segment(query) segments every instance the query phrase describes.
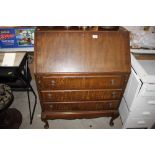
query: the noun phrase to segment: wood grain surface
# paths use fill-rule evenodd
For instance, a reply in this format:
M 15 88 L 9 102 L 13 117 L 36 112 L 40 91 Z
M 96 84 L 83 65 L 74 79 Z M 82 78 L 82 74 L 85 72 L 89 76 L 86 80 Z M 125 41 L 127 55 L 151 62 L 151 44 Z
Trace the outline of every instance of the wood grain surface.
M 106 32 L 108 31 L 98 32 L 71 32 L 73 33 L 67 32 L 53 32 L 37 32 L 35 53 L 37 53 L 36 66 L 35 72 L 39 73 L 43 73 L 64 72 L 87 72 L 91 73 L 98 72 L 124 72 L 129 73 L 130 69 L 130 59 L 129 44 L 129 40 L 128 33 L 118 32 L 112 31 Z M 96 36 L 98 38 L 92 38 Z

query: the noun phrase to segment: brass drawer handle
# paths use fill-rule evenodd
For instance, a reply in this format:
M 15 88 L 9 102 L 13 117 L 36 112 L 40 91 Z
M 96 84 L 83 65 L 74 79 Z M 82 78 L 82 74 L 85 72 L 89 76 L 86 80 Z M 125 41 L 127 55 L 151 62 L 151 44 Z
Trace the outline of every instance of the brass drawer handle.
M 52 96 L 52 94 L 50 93 L 48 93 L 48 97 L 51 98 Z
M 115 98 L 116 96 L 116 92 L 112 92 L 112 97 Z
M 112 103 L 109 103 L 109 108 L 112 108 Z
M 53 108 L 53 105 L 49 105 L 50 108 Z
M 111 85 L 114 85 L 115 84 L 115 80 L 113 78 L 111 81 Z
M 52 87 L 53 86 L 56 84 L 55 80 L 52 80 L 51 83 Z

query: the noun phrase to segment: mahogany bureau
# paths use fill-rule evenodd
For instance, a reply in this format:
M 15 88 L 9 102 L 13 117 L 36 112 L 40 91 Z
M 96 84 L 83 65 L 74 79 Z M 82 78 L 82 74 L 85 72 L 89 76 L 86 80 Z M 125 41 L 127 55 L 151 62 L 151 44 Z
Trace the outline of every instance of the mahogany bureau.
M 129 38 L 129 32 L 120 27 L 118 30 L 109 31 L 86 29 L 87 30 L 77 29 L 72 29 L 66 30 L 61 27 L 51 28 L 41 27 L 36 29 L 35 38 L 35 75 L 42 111 L 41 118 L 45 123 L 44 128 L 49 128 L 48 119 L 78 119 L 83 118 L 108 117 L 112 117 L 110 121 L 110 125 L 113 125 L 113 120 L 119 116 L 118 109 L 130 72 L 130 61 Z

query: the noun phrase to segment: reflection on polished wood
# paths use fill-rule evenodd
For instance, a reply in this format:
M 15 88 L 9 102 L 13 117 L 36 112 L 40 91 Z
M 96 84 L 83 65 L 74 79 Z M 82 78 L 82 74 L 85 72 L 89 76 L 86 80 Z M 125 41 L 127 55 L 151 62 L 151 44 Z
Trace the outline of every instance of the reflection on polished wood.
M 37 66 L 36 64 L 36 69 L 37 73 L 65 72 L 90 72 L 88 73 L 101 72 L 105 73 L 112 72 L 124 72 L 128 73 L 130 69 L 130 59 L 127 59 L 130 57 L 129 48 L 129 42 L 128 33 L 124 33 L 120 32 L 120 33 L 113 31 L 114 32 L 109 31 L 97 33 L 89 32 L 74 32 L 70 33 L 64 32 L 57 32 L 41 32 L 36 34 L 36 49 L 39 59 L 36 60 Z M 93 35 L 98 35 L 97 39 L 92 38 Z

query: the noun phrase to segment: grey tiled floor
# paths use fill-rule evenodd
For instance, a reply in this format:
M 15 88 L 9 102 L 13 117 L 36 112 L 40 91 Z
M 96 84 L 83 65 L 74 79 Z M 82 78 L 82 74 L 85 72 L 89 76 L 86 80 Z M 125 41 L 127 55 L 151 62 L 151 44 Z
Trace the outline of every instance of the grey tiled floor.
M 88 119 L 84 119 L 66 120 L 60 120 L 62 119 L 55 120 L 51 120 L 49 121 L 50 129 L 92 129 L 118 129 L 122 128 L 122 124 L 119 116 L 114 122 L 114 126 L 113 127 L 109 126 L 109 122 L 110 118 L 108 117 L 100 117 L 102 118 Z M 36 108 L 32 125 L 29 124 L 30 120 L 29 115 L 28 104 L 27 93 L 25 92 L 14 92 L 14 96 L 15 98 L 13 103 L 11 107 L 14 108 L 18 109 L 22 114 L 23 119 L 22 123 L 20 127 L 22 129 L 43 129 L 44 124 L 41 120 L 40 117 L 41 109 L 40 104 L 38 99 L 38 102 Z M 36 81 L 32 81 L 32 85 L 36 93 L 37 93 L 35 82 Z M 33 104 L 34 99 L 33 95 L 31 95 L 31 100 Z

